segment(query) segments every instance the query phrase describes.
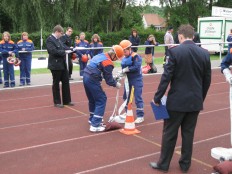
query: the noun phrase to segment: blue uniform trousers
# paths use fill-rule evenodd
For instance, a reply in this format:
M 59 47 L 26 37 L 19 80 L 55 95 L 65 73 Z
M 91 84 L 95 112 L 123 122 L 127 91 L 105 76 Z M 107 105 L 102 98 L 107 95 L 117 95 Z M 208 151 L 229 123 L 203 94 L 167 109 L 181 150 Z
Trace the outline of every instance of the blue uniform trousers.
M 136 116 L 139 117 L 143 117 L 144 115 L 144 103 L 142 97 L 142 95 L 143 83 L 141 79 L 137 79 L 129 80 L 128 78 L 129 86 L 129 94 L 127 104 L 128 104 L 130 97 L 131 89 L 133 85 L 134 87 L 134 98 L 137 109 L 136 107 Z M 124 89 L 123 99 L 125 100 L 127 99 L 126 90 Z M 127 106 L 126 109 L 127 111 Z
M 86 73 L 84 73 L 83 81 L 86 94 L 89 101 L 89 107 L 90 117 L 91 125 L 95 127 L 101 126 L 100 125 L 102 121 L 105 110 L 106 105 L 107 97 L 101 86 L 101 83 L 93 77 Z
M 25 57 L 27 58 L 20 58 L 21 62 L 20 67 L 20 84 L 25 85 L 25 81 L 28 84 L 32 83 L 31 82 L 30 78 L 31 70 L 31 66 L 32 58 Z
M 6 58 L 3 58 L 3 64 L 4 80 L 4 87 L 9 87 L 9 84 L 10 84 L 11 87 L 14 87 L 15 85 L 15 79 L 14 70 L 14 66 L 15 65 L 11 64 L 8 63 Z M 9 79 L 10 79 L 10 83 L 9 83 Z
M 80 71 L 80 76 L 83 76 L 84 70 L 87 65 L 87 62 L 85 63 L 86 62 L 82 62 L 79 58 Z
M 2 58 L 0 58 L 0 84 L 2 84 L 2 71 L 3 67 L 2 62 Z

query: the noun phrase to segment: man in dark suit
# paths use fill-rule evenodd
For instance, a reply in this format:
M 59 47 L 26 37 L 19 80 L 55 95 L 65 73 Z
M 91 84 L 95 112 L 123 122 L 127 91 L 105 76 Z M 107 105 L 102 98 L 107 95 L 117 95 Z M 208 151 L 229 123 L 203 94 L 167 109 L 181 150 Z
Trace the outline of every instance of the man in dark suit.
M 67 27 L 66 32 L 60 39 L 63 43 L 65 47 L 65 50 L 72 50 L 72 41 L 71 36 L 73 32 L 72 28 L 71 27 Z M 72 53 L 71 53 L 69 54 L 68 55 L 68 62 L 69 68 L 68 66 L 69 76 L 69 80 L 73 80 L 72 76 L 71 78 L 73 68 L 72 55 Z
M 46 45 L 49 56 L 48 61 L 48 68 L 51 72 L 53 77 L 53 83 L 52 87 L 53 95 L 54 106 L 59 108 L 63 108 L 64 106 L 62 105 L 67 105 L 71 106 L 75 105 L 71 102 L 70 88 L 69 83 L 69 76 L 68 74 L 67 67 L 65 59 L 65 55 L 66 55 L 64 46 L 60 39 L 63 33 L 63 28 L 59 25 L 58 25 L 54 27 L 52 35 L 51 35 L 47 38 Z M 63 104 L 61 103 L 60 90 L 59 84 L 60 80 L 62 83 L 62 96 Z
M 205 98 L 211 82 L 211 69 L 210 56 L 208 52 L 202 48 L 197 46 L 193 41 L 194 30 L 191 25 L 183 25 L 178 29 L 180 45 L 169 49 L 168 53 L 170 57 L 168 62 L 164 69 L 158 89 L 154 97 L 154 101 L 156 105 L 160 104 L 162 96 L 164 95 L 169 84 L 170 84 L 170 89 L 168 92 L 166 107 L 169 114 L 169 119 L 164 119 L 161 153 L 158 163 L 152 162 L 151 161 L 150 166 L 155 169 L 167 172 L 173 155 L 178 135 L 178 130 L 180 126 L 181 128 L 182 143 L 181 156 L 179 162 L 180 169 L 184 172 L 188 171 L 191 165 L 191 160 L 192 154 L 194 133 L 199 113 L 203 108 L 203 102 Z

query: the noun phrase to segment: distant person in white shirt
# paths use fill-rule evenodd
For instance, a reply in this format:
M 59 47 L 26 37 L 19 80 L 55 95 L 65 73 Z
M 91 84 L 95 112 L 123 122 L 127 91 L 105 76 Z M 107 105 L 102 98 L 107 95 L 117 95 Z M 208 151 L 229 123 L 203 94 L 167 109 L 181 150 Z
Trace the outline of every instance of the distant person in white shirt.
M 167 31 L 164 37 L 164 44 L 174 44 L 174 39 L 172 34 L 173 32 L 174 31 L 172 26 L 169 26 Z M 173 46 L 171 45 L 167 45 L 169 46 L 165 46 L 165 53 L 164 60 L 164 64 L 166 64 L 167 57 L 168 55 L 167 54 L 167 50 L 171 47 Z

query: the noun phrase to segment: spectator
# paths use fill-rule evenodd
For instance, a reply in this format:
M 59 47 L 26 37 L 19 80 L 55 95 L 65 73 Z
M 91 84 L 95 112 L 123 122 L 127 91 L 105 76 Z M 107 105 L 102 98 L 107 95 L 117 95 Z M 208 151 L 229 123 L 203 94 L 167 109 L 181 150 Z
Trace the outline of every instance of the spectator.
M 153 61 L 154 53 L 154 48 L 155 48 L 154 46 L 158 45 L 158 44 L 155 39 L 154 35 L 149 35 L 147 39 L 144 44 L 145 45 L 149 45 L 154 47 L 146 47 L 145 50 L 145 62 L 150 68 L 149 72 L 147 73 L 156 73 L 157 71 L 156 67 L 155 66 Z
M 2 57 L 0 52 L 0 84 L 2 84 L 2 71 L 3 67 L 2 62 Z
M 89 52 L 89 50 L 84 49 L 82 50 L 77 50 L 76 53 L 79 60 L 80 70 L 80 78 L 83 79 L 83 74 L 84 70 L 87 65 L 88 59 L 87 59 Z M 80 40 L 76 40 L 75 45 L 75 47 L 80 47 L 89 48 L 89 43 L 86 39 L 85 41 L 85 34 L 86 33 L 82 32 L 80 34 Z
M 90 62 L 84 70 L 83 76 L 84 76 L 83 80 L 85 91 L 89 101 L 89 106 L 90 118 L 89 116 L 90 129 L 88 129 L 92 132 L 101 132 L 105 130 L 105 128 L 102 124 L 101 125 L 104 114 L 106 105 L 107 97 L 101 86 L 101 82 L 104 77 L 106 83 L 110 86 L 120 88 L 121 84 L 114 79 L 113 78 L 112 73 L 114 66 L 112 61 L 116 61 L 117 59 L 121 59 L 123 56 L 123 52 L 122 48 L 118 45 L 116 45 L 112 47 L 112 48 L 109 52 L 105 53 L 101 53 L 93 57 L 90 61 Z
M 11 56 L 13 57 L 16 56 L 17 58 L 18 54 L 18 51 L 17 46 L 11 39 L 10 33 L 8 32 L 4 32 L 2 35 L 2 41 L 0 41 L 0 51 L 2 54 L 3 64 L 4 82 L 4 88 L 11 87 L 15 87 L 15 82 L 14 65 L 9 63 L 8 64 L 7 58 Z M 9 80 L 10 78 L 10 82 Z
M 195 31 L 193 40 L 194 42 L 199 44 L 198 46 L 201 47 L 201 45 L 198 43 L 201 43 L 200 37 L 198 32 L 196 32 Z
M 23 32 L 21 36 L 21 40 L 17 43 L 19 52 L 20 51 L 26 51 L 28 52 L 20 53 L 19 54 L 19 59 L 21 60 L 20 67 L 20 86 L 24 86 L 25 84 L 30 85 L 31 83 L 31 70 L 32 56 L 32 52 L 34 49 L 34 45 L 32 41 L 33 40 L 28 39 L 28 34 L 27 32 Z
M 164 37 L 164 44 L 174 44 L 174 40 L 172 35 L 173 31 L 173 27 L 171 26 L 169 26 L 167 31 Z M 167 63 L 167 58 L 169 55 L 168 56 L 168 51 L 167 50 L 173 46 L 171 45 L 167 45 L 169 46 L 165 46 L 165 53 L 164 60 L 164 64 Z
M 230 68 L 229 68 L 232 63 L 232 43 L 228 44 L 228 50 L 227 54 L 223 59 L 221 63 L 221 72 L 225 75 L 226 79 L 229 83 L 231 86 L 232 84 L 232 77 L 231 73 Z M 228 42 L 232 42 L 232 28 L 230 31 L 231 33 L 228 35 L 227 40 Z
M 91 41 L 90 46 L 92 48 L 96 47 L 94 48 L 99 47 L 103 47 L 103 45 L 100 39 L 100 36 L 98 34 L 94 34 L 91 39 L 92 43 Z M 90 57 L 93 58 L 94 56 L 103 52 L 103 49 L 92 49 L 88 52 L 90 53 Z
M 164 70 L 157 92 L 155 94 L 154 101 L 157 106 L 161 103 L 161 99 L 165 93 L 170 83 L 170 88 L 168 93 L 166 106 L 170 118 L 164 120 L 161 151 L 160 157 L 157 163 L 153 162 L 149 163 L 152 168 L 165 172 L 169 171 L 169 167 L 175 148 L 179 128 L 181 127 L 182 144 L 181 149 L 181 153 L 179 161 L 179 165 L 182 172 L 186 173 L 189 169 L 191 165 L 191 161 L 193 146 L 193 139 L 199 113 L 203 108 L 203 103 L 204 101 L 211 82 L 211 66 L 209 53 L 205 50 L 199 47 L 192 41 L 194 33 L 194 28 L 190 25 L 181 25 L 178 31 L 179 32 L 179 36 L 180 45 L 169 49 L 168 53 L 170 61 L 165 65 Z
M 120 46 L 123 48 L 124 52 L 124 56 L 125 56 L 122 60 L 121 65 L 123 74 L 124 73 L 126 73 L 128 79 L 129 87 L 129 94 L 127 97 L 126 90 L 125 88 L 123 98 L 124 100 L 128 99 L 127 101 L 127 105 L 129 102 L 130 95 L 131 91 L 133 85 L 134 87 L 135 103 L 137 107 L 136 109 L 136 113 L 137 119 L 136 117 L 135 123 L 140 123 L 144 122 L 144 103 L 142 98 L 143 80 L 142 74 L 141 71 L 142 58 L 136 53 L 133 52 L 131 47 L 132 43 L 128 40 L 123 40 L 120 42 Z
M 67 27 L 66 32 L 60 39 L 63 43 L 65 48 L 65 50 L 72 50 L 73 46 L 72 48 L 72 41 L 71 36 L 73 32 L 72 28 L 71 27 Z M 69 76 L 69 80 L 73 80 L 74 79 L 70 76 L 72 76 L 73 66 L 72 57 L 72 53 L 69 53 L 68 56 L 68 68 Z
M 230 53 L 230 51 L 232 47 L 232 28 L 230 29 L 230 33 L 227 37 L 227 42 L 231 42 L 231 43 L 228 44 L 228 52 L 226 53 Z M 232 54 L 232 53 L 231 52 L 231 54 Z
M 64 46 L 60 39 L 63 33 L 63 29 L 60 25 L 56 25 L 53 29 L 53 33 L 48 37 L 46 42 L 47 50 L 49 55 L 48 60 L 48 68 L 51 72 L 53 77 L 53 83 L 52 88 L 54 105 L 55 107 L 62 108 L 64 107 L 64 105 L 72 106 L 74 105 L 71 101 L 70 87 L 69 82 L 69 77 L 66 63 L 65 58 L 65 54 L 66 55 Z M 61 103 L 60 90 L 59 84 L 61 80 L 62 86 L 62 98 L 63 104 Z
M 131 34 L 129 37 L 129 40 L 132 44 L 132 46 L 139 46 L 140 42 L 140 36 L 139 38 L 138 33 L 136 29 L 132 29 Z M 136 47 L 132 48 L 134 47 L 131 48 L 133 52 L 137 52 L 138 48 L 139 47 Z

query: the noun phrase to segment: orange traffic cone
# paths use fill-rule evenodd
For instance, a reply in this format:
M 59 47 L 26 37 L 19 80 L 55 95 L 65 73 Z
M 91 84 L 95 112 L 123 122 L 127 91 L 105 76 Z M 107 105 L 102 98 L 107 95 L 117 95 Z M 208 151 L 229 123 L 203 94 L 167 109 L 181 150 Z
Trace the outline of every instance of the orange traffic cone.
M 120 132 L 127 135 L 131 135 L 136 134 L 141 132 L 135 128 L 134 118 L 132 108 L 132 103 L 128 103 L 127 115 L 126 118 L 125 122 L 124 129 L 121 129 Z

